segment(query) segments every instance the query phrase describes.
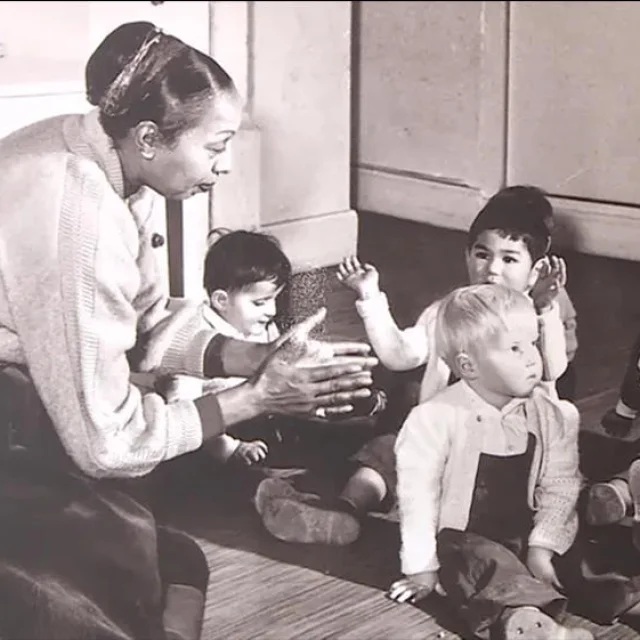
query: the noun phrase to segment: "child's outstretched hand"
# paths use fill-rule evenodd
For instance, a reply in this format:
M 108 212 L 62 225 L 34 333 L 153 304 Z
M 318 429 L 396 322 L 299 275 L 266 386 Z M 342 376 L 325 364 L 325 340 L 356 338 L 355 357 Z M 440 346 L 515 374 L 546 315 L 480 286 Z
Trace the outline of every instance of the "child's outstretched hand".
M 390 587 L 387 593 L 388 597 L 396 602 L 403 603 L 407 602 L 414 603 L 427 597 L 434 589 L 438 590 L 438 577 L 436 571 L 431 571 L 404 577 L 394 582 Z
M 336 275 L 339 281 L 356 292 L 360 299 L 364 299 L 373 297 L 379 293 L 379 275 L 377 270 L 372 264 L 361 264 L 357 257 L 351 256 L 344 259 L 340 264 Z
M 564 260 L 557 256 L 550 256 L 542 262 L 540 271 L 537 279 L 531 290 L 531 297 L 538 313 L 547 309 L 553 302 L 556 298 L 560 289 L 566 285 L 567 276 L 566 269 L 566 264 Z
M 245 442 L 240 442 L 233 454 L 233 457 L 245 464 L 250 465 L 261 462 L 266 458 L 268 451 L 268 447 L 266 443 L 260 440 Z
M 527 560 L 527 566 L 529 570 L 534 577 L 547 583 L 562 591 L 563 589 L 554 569 L 552 561 L 553 557 L 553 552 L 546 548 L 531 546 L 528 551 Z

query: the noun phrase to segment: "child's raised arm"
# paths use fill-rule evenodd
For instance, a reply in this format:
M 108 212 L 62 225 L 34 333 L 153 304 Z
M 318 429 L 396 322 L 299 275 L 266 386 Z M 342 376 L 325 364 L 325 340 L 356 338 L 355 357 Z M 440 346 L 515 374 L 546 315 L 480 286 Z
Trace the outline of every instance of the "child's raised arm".
M 544 261 L 536 282 L 531 291 L 531 296 L 538 315 L 540 335 L 540 348 L 543 364 L 543 379 L 547 381 L 554 381 L 560 378 L 568 366 L 567 343 L 565 328 L 562 320 L 558 299 L 566 283 L 566 265 L 563 259 L 556 256 L 551 256 Z
M 429 354 L 429 343 L 426 323 L 420 320 L 414 326 L 403 329 L 399 328 L 391 313 L 386 295 L 379 289 L 379 273 L 372 264 L 361 264 L 357 257 L 352 256 L 343 260 L 337 271 L 337 277 L 340 282 L 357 293 L 356 309 L 363 320 L 367 336 L 377 356 L 388 369 L 401 371 L 415 368 L 425 363 Z

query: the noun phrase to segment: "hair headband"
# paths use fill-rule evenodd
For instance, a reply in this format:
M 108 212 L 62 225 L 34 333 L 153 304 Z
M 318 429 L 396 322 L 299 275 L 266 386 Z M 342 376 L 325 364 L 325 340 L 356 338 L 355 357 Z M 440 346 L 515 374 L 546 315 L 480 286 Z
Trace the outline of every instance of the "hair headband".
M 125 112 L 126 108 L 123 108 L 120 103 L 130 84 L 133 76 L 142 61 L 153 46 L 159 42 L 163 33 L 161 29 L 154 27 L 147 35 L 134 56 L 123 68 L 109 86 L 104 95 L 100 101 L 100 107 L 103 113 L 108 116 L 115 116 L 120 115 Z

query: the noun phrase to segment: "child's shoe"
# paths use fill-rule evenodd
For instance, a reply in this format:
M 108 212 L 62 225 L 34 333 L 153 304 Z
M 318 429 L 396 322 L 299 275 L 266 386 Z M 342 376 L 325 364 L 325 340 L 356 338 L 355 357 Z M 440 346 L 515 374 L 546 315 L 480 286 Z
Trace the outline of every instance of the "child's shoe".
M 501 621 L 502 629 L 502 640 L 594 640 L 594 636 L 590 631 L 580 628 L 570 628 L 560 624 L 552 618 L 535 607 L 516 607 L 506 614 Z
M 260 483 L 257 489 L 254 501 L 266 529 L 275 537 L 286 542 L 315 543 L 343 546 L 353 543 L 358 537 L 360 532 L 360 522 L 350 511 L 347 502 L 339 504 L 337 500 L 332 504 L 324 501 L 317 495 L 298 492 L 287 481 L 277 478 L 267 478 Z
M 615 409 L 610 409 L 603 417 L 601 421 L 601 425 L 604 431 L 610 436 L 618 438 L 623 438 L 629 435 L 634 423 L 634 419 L 632 418 L 623 416 L 617 413 Z
M 622 480 L 618 481 L 614 480 L 612 481 L 595 483 L 590 487 L 586 507 L 586 512 L 585 516 L 588 523 L 593 526 L 599 526 L 617 523 L 623 520 L 626 515 L 628 510 L 629 502 L 625 496 L 619 483 L 625 483 Z

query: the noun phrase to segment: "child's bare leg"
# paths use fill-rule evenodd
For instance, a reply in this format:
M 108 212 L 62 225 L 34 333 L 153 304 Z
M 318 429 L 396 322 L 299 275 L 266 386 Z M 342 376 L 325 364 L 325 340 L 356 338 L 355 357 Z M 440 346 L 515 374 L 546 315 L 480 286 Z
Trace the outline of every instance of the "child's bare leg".
M 348 480 L 340 496 L 341 499 L 351 505 L 355 512 L 364 514 L 378 507 L 383 501 L 387 494 L 387 486 L 383 477 L 375 470 L 369 467 L 363 466 L 358 468 L 354 474 Z

